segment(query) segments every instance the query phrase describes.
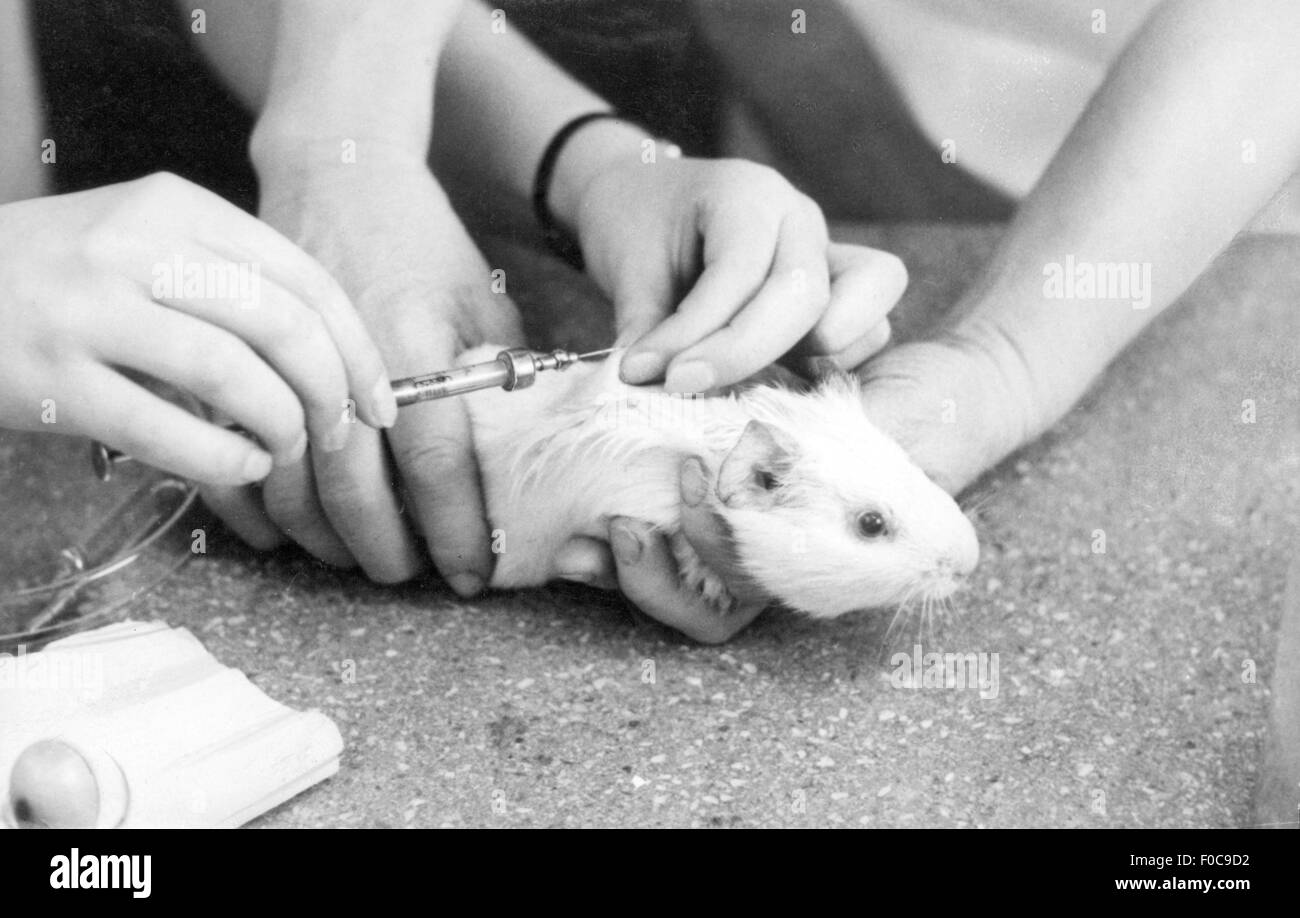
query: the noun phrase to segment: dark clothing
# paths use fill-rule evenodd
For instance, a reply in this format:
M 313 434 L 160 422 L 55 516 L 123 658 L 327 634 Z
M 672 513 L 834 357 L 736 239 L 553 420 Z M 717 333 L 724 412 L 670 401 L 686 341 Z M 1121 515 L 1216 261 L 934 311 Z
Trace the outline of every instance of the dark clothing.
M 210 189 L 250 210 L 254 205 L 257 184 L 245 151 L 252 122 L 250 116 L 217 80 L 190 41 L 189 23 L 170 0 L 32 0 L 32 15 L 46 107 L 46 134 L 56 142 L 55 191 L 62 193 L 124 181 L 157 171 L 171 171 Z
M 1005 219 L 1013 202 L 958 166 L 946 164 L 909 117 L 889 79 L 835 0 L 799 0 L 810 22 L 806 35 L 791 33 L 791 4 L 768 0 L 500 0 L 510 24 L 528 34 L 560 64 L 626 114 L 695 155 L 717 154 L 722 97 L 732 91 L 764 130 L 787 177 L 817 200 L 831 217 L 872 220 Z M 189 22 L 170 0 L 31 0 L 50 136 L 56 141 L 55 190 L 66 192 L 125 180 L 160 170 L 173 171 L 251 210 L 256 198 L 256 181 L 245 151 L 253 119 L 217 80 L 190 41 Z

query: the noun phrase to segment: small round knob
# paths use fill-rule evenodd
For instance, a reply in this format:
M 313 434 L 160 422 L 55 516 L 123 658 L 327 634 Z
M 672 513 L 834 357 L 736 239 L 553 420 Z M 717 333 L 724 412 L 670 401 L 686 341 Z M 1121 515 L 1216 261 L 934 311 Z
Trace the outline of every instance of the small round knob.
M 97 781 L 89 764 L 73 747 L 60 740 L 43 740 L 27 748 L 16 761 L 10 778 L 10 801 L 15 821 L 22 828 L 44 827 L 51 828 L 93 828 L 98 822 L 100 799 Z
M 496 358 L 506 366 L 508 373 L 507 380 L 501 387 L 507 391 L 512 391 L 529 387 L 534 383 L 537 373 L 537 363 L 531 350 L 520 348 L 501 351 Z
M 107 755 L 87 754 L 63 739 L 47 739 L 36 742 L 23 751 L 15 762 L 10 778 L 9 799 L 13 819 L 19 828 L 90 828 L 115 826 L 121 822 L 126 809 L 126 785 L 118 765 Z

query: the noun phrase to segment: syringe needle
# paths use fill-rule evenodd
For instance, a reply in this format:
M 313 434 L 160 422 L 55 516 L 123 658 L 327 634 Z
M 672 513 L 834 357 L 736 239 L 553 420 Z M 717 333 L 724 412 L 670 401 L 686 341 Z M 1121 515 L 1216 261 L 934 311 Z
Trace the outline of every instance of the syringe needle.
M 575 361 L 583 361 L 603 357 L 613 353 L 618 348 L 610 348 L 589 352 L 577 355 Z

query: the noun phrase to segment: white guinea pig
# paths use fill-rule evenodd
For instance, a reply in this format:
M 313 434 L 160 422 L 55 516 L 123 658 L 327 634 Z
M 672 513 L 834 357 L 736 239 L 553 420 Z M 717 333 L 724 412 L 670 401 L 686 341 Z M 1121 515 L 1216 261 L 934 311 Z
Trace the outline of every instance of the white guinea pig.
M 818 617 L 949 596 L 975 567 L 979 549 L 974 529 L 955 502 L 912 463 L 903 450 L 865 418 L 856 383 L 846 377 L 805 393 L 774 385 L 747 385 L 725 395 L 693 398 L 668 395 L 656 386 L 631 387 L 618 381 L 619 352 L 605 361 L 539 374 L 533 387 L 512 392 L 493 390 L 466 395 L 489 517 L 497 537 L 494 588 L 537 586 L 557 576 L 551 561 L 571 536 L 606 539 L 608 520 L 618 515 L 646 520 L 668 535 L 685 581 L 725 614 L 735 602 L 725 584 L 705 567 L 680 531 L 679 467 L 686 457 L 701 456 L 710 479 L 709 504 L 731 528 L 738 565 L 762 592 L 791 609 Z M 462 354 L 461 364 L 493 360 L 501 348 L 487 345 Z

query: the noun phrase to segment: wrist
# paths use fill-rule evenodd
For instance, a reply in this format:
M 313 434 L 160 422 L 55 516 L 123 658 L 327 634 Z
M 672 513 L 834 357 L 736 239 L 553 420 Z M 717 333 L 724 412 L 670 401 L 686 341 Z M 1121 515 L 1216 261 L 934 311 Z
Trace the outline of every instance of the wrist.
M 353 139 L 366 137 L 383 139 L 393 146 L 427 157 L 431 142 L 432 122 L 432 83 L 428 93 L 416 93 L 413 99 L 399 99 L 392 93 L 383 101 L 367 102 L 369 96 L 383 97 L 388 91 L 383 85 L 368 81 L 366 93 L 359 96 L 356 84 L 343 88 L 339 83 L 356 83 L 338 75 L 312 74 L 313 80 L 301 87 L 295 82 L 281 81 L 273 84 L 255 125 L 254 139 L 264 143 L 294 144 L 302 141 L 311 142 L 322 138 Z
M 995 317 L 973 312 L 966 315 L 940 334 L 941 339 L 985 366 L 981 374 L 987 388 L 995 390 L 996 401 L 1002 406 L 998 412 L 999 430 L 989 432 L 1006 454 L 1035 439 L 1052 426 L 1069 409 L 1069 404 L 1058 406 L 1048 399 L 1026 355 L 1026 350 L 1013 331 Z
M 612 168 L 643 163 L 653 149 L 656 160 L 659 156 L 674 158 L 680 155 L 680 150 L 656 139 L 635 123 L 615 118 L 602 118 L 583 125 L 565 141 L 557 156 L 545 197 L 545 204 L 557 224 L 570 233 L 576 232 L 584 195 L 597 176 Z
M 314 126 L 300 129 L 295 125 L 277 119 L 264 117 L 258 120 L 250 138 L 249 157 L 259 180 L 263 184 L 288 182 L 309 183 L 316 177 L 333 174 L 342 169 L 350 170 L 399 167 L 427 169 L 427 158 L 422 148 L 411 143 L 409 137 L 369 131 L 349 135 L 324 133 Z

